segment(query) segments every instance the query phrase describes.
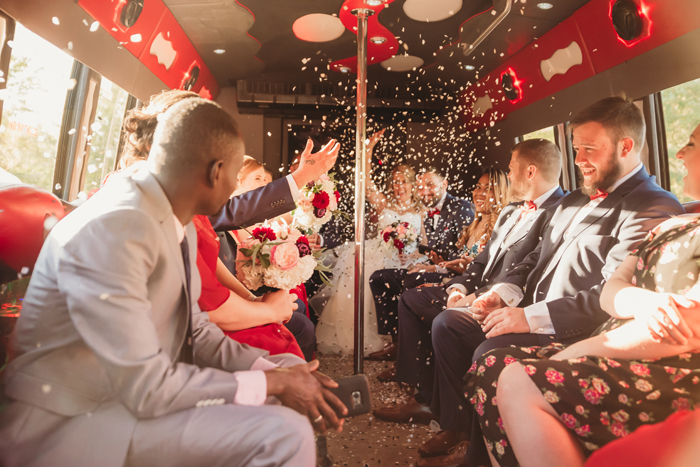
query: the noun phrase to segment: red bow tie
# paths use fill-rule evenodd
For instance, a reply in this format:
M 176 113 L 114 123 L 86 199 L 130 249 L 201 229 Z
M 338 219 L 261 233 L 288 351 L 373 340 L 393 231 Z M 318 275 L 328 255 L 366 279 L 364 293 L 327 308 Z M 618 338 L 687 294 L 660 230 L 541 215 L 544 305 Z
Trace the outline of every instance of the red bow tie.
M 599 198 L 606 199 L 609 193 L 603 190 L 597 189 L 596 188 L 596 193 L 590 196 L 591 201 Z
M 431 209 L 433 210 L 429 210 L 427 214 L 428 216 L 428 217 L 432 218 L 436 215 L 438 215 L 440 214 L 440 210 L 438 209 Z
M 537 210 L 537 208 L 536 204 L 532 201 L 526 201 L 524 204 L 520 205 L 521 214 L 527 214 L 525 213 L 533 212 Z

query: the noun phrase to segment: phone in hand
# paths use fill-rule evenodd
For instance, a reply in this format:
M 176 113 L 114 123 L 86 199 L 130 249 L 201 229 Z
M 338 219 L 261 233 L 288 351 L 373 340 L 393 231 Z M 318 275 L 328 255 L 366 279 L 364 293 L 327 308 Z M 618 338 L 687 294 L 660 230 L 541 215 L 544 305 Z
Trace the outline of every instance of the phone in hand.
M 449 256 L 445 253 L 438 250 L 436 248 L 430 247 L 426 245 L 419 245 L 418 248 L 419 253 L 426 255 L 429 255 L 430 252 L 434 252 L 436 254 L 444 260 L 447 260 Z
M 347 414 L 339 416 L 344 418 L 368 413 L 372 410 L 369 382 L 365 375 L 356 375 L 336 380 L 338 387 L 328 389 L 333 393 L 341 400 L 348 410 Z

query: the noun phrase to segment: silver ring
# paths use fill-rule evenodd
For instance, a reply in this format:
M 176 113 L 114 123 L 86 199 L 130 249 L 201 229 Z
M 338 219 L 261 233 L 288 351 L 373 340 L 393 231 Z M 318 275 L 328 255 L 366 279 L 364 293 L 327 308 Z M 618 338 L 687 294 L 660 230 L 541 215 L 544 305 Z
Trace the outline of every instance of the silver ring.
M 317 416 L 317 418 L 313 420 L 314 425 L 315 424 L 319 422 L 323 419 L 323 416 L 321 415 L 320 414 L 318 418 Z

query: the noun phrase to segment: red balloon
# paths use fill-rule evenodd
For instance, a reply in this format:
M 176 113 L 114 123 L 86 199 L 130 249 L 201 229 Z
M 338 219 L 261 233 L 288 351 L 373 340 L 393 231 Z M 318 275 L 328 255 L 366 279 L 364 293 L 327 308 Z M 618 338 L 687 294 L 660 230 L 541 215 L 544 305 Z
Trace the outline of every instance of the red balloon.
M 26 185 L 15 185 L 0 189 L 0 260 L 17 272 L 26 275 L 32 270 L 42 247 L 46 231 L 50 230 L 56 222 L 64 217 L 65 213 L 61 200 L 51 193 L 38 188 Z

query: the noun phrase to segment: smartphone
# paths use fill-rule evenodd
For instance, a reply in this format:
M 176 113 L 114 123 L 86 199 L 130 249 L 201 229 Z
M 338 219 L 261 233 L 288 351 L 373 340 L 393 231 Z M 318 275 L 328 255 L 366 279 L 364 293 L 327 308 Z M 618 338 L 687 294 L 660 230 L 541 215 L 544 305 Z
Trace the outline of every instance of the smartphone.
M 354 375 L 354 376 L 343 378 L 336 381 L 339 387 L 328 389 L 333 393 L 341 400 L 348 410 L 348 414 L 340 416 L 344 418 L 369 413 L 371 410 L 371 398 L 368 378 L 364 375 Z

